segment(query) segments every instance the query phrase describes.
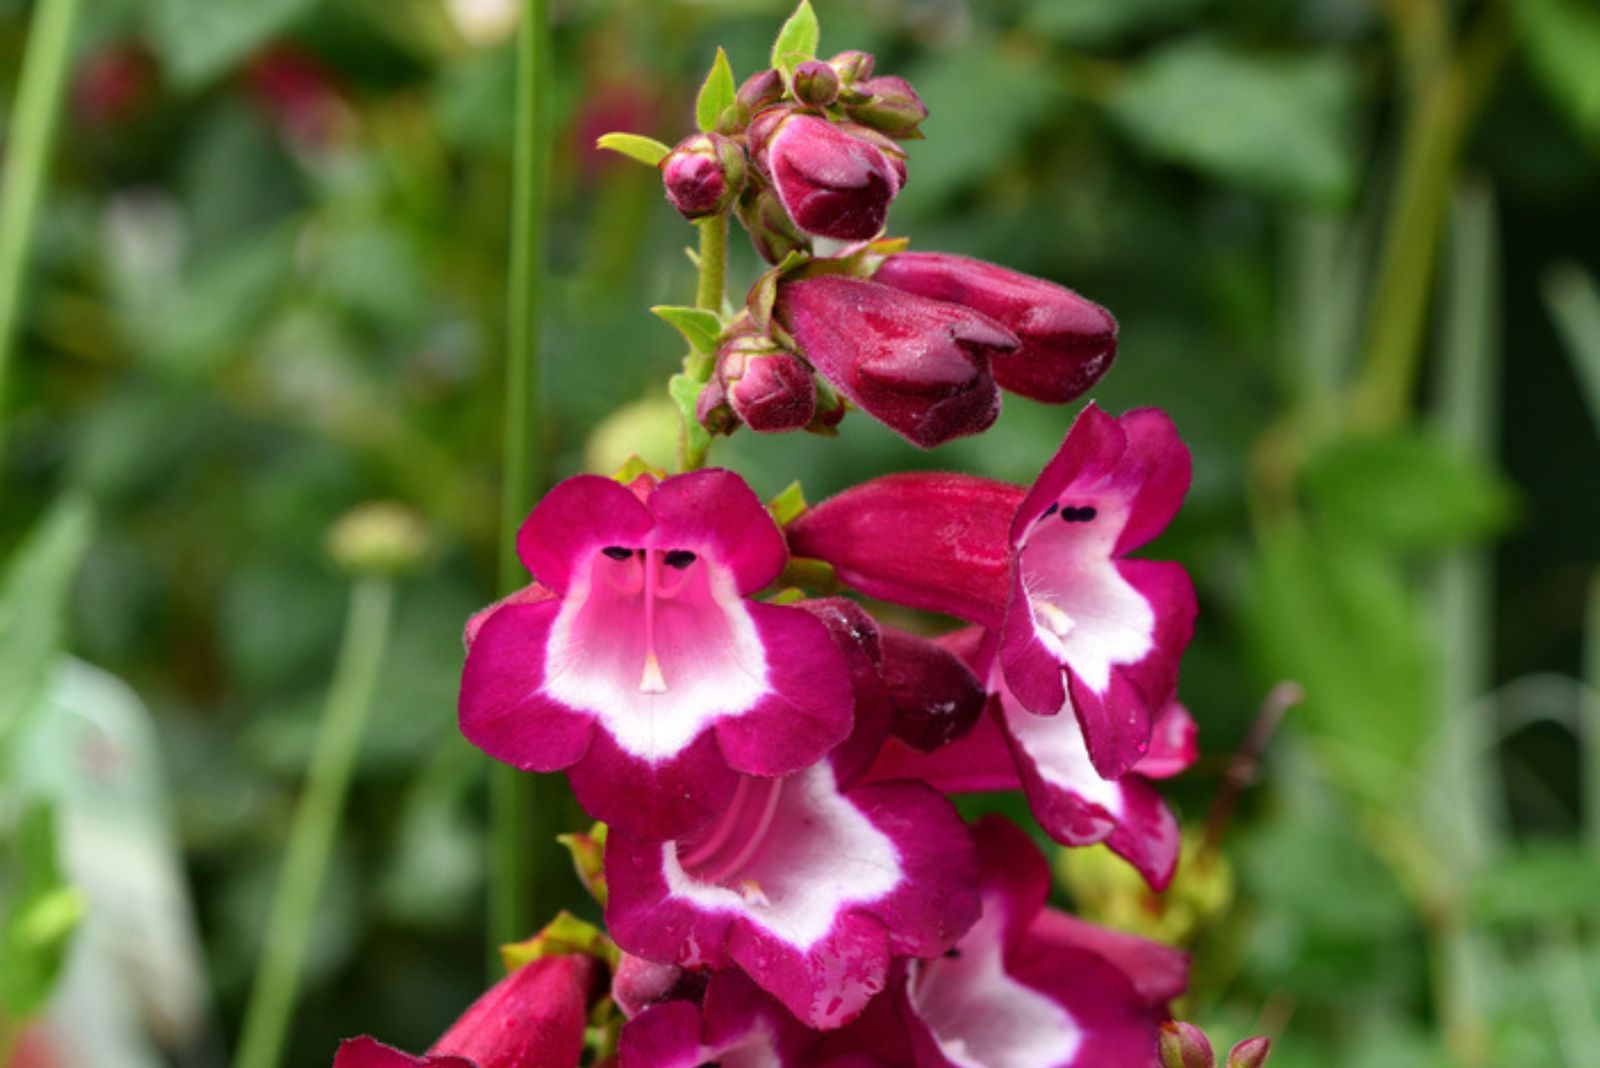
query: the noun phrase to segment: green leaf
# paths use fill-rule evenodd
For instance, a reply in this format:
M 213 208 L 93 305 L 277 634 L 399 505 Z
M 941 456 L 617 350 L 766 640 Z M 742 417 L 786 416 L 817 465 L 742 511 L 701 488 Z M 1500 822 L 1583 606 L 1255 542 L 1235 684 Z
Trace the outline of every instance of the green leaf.
M 723 325 L 720 318 L 709 310 L 689 307 L 660 305 L 652 307 L 650 311 L 677 329 L 696 351 L 708 355 L 715 354 Z
M 1600 139 L 1600 31 L 1600 8 L 1590 0 L 1521 0 L 1511 5 L 1520 39 L 1531 66 L 1547 93 L 1581 132 L 1590 139 Z
M 615 152 L 652 167 L 657 166 L 672 150 L 666 145 L 649 137 L 628 133 L 615 132 L 602 135 L 596 143 L 599 148 Z
M 25 810 L 14 826 L 0 830 L 0 919 L 0 1001 L 12 1018 L 25 1020 L 38 1014 L 46 1005 L 63 966 L 70 940 L 87 907 L 81 894 L 64 881 L 57 856 L 56 826 L 52 809 L 45 803 L 35 803 Z
M 1511 511 L 1511 489 L 1494 471 L 1429 434 L 1411 432 L 1340 440 L 1309 458 L 1302 475 L 1308 500 L 1340 535 L 1402 548 L 1435 548 L 1480 538 L 1502 527 Z
M 776 496 L 767 502 L 767 509 L 780 526 L 786 525 L 798 517 L 808 507 L 800 481 L 794 481 Z
M 63 640 L 66 604 L 72 581 L 89 541 L 92 525 L 90 507 L 82 497 L 64 497 L 14 554 L 0 583 L 0 768 L 23 722 L 41 704 Z
M 223 75 L 248 54 L 281 33 L 310 8 L 315 0 L 156 0 L 151 8 L 151 37 L 165 69 L 179 89 L 195 90 Z
M 1467 899 L 1471 914 L 1483 922 L 1500 925 L 1583 919 L 1594 912 L 1596 887 L 1600 887 L 1600 859 L 1584 850 L 1579 843 L 1550 842 L 1527 847 L 1512 856 L 1501 857 L 1481 872 L 1468 888 Z
M 1356 100 L 1356 78 L 1347 59 L 1335 53 L 1280 58 L 1251 55 L 1204 39 L 1190 39 L 1161 49 L 1141 61 L 1116 87 L 1109 100 L 1112 115 L 1133 139 L 1165 159 L 1191 166 L 1222 181 L 1258 192 L 1322 206 L 1342 206 L 1353 198 L 1359 179 L 1352 127 Z
M 801 0 L 800 4 L 781 28 L 773 46 L 770 66 L 790 71 L 801 61 L 814 58 L 820 37 L 820 25 L 809 0 Z
M 704 132 L 713 132 L 723 111 L 735 102 L 736 87 L 731 67 L 724 50 L 719 47 L 713 64 L 698 95 L 696 103 L 696 119 L 698 128 Z
M 697 404 L 705 383 L 696 380 L 683 373 L 672 375 L 668 384 L 669 393 L 679 409 L 682 432 L 682 448 L 686 458 L 703 458 L 710 446 L 711 437 L 698 421 Z
M 1266 680 L 1292 679 L 1303 686 L 1306 698 L 1294 716 L 1308 727 L 1327 766 L 1346 790 L 1370 800 L 1393 803 L 1412 791 L 1420 746 L 1432 729 L 1437 704 L 1432 644 L 1398 566 L 1367 544 L 1298 527 L 1283 527 L 1265 534 L 1246 587 L 1245 616 Z

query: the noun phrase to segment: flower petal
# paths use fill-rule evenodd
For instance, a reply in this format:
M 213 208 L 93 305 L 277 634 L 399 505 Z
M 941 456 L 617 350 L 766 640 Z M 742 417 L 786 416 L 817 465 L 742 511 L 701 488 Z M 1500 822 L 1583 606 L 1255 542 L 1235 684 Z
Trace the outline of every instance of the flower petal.
M 1188 491 L 1192 476 L 1192 458 L 1168 415 L 1157 408 L 1132 410 L 1121 417 L 1120 425 L 1128 440 L 1119 479 L 1131 483 L 1132 502 L 1127 522 L 1114 550 L 1119 555 L 1136 550 L 1162 532 L 1177 513 Z
M 1185 707 L 1174 699 L 1166 705 L 1154 724 L 1150 749 L 1134 769 L 1134 773 L 1149 779 L 1162 779 L 1174 777 L 1193 765 L 1198 757 L 1198 727 Z
M 692 549 L 711 557 L 734 574 L 739 594 L 749 596 L 775 580 L 784 567 L 786 552 L 782 533 L 755 493 L 739 475 L 722 469 L 704 469 L 665 479 L 647 501 L 656 522 L 650 544 L 663 550 Z
M 666 761 L 647 762 L 619 748 L 610 734 L 596 729 L 588 753 L 567 772 L 576 798 L 590 815 L 616 831 L 654 842 L 685 836 L 715 820 L 732 798 L 739 775 L 729 768 L 712 732 L 702 732 L 693 743 Z
M 631 547 L 641 544 L 655 523 L 650 511 L 629 488 L 599 475 L 579 475 L 561 482 L 540 500 L 523 524 L 518 534 L 517 547 L 521 560 L 538 581 L 558 595 L 564 595 L 577 567 L 607 546 L 624 545 Z
M 360 1036 L 342 1041 L 334 1059 L 333 1068 L 479 1068 L 472 1062 L 461 1057 L 436 1056 L 416 1057 L 380 1042 L 369 1036 Z
M 429 1054 L 449 1060 L 459 1057 L 482 1068 L 577 1068 L 583 1050 L 590 992 L 597 978 L 597 960 L 577 954 L 546 957 L 518 968 L 477 1000 L 435 1044 Z

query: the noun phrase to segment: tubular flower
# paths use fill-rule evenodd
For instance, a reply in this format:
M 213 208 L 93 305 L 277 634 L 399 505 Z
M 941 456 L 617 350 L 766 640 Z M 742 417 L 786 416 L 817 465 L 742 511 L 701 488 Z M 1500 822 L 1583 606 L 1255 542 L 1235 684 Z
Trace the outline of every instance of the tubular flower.
M 888 257 L 873 275 L 873 280 L 902 291 L 971 308 L 1002 324 L 1020 339 L 1020 348 L 991 360 L 995 381 L 1004 389 L 1047 403 L 1064 403 L 1078 398 L 1094 385 L 1109 369 L 1116 355 L 1117 322 L 1106 309 L 1057 284 L 979 260 L 945 253 L 905 252 Z
M 811 236 L 853 242 L 872 240 L 884 229 L 889 205 L 906 181 L 905 166 L 892 142 L 878 143 L 875 138 L 854 134 L 824 119 L 778 106 L 758 114 L 748 132 L 753 160 L 778 197 L 786 214 L 799 230 Z
M 858 1014 L 884 986 L 895 956 L 932 957 L 944 952 L 977 917 L 976 861 L 966 829 L 950 804 L 924 783 L 886 782 L 857 786 L 840 780 L 833 759 L 783 779 L 744 778 L 719 822 L 692 837 L 670 842 L 641 842 L 613 832 L 606 850 L 607 927 L 618 944 L 629 953 L 687 968 L 740 969 L 811 1028 L 834 1029 Z
M 980 433 L 992 425 L 1000 410 L 1000 395 L 990 369 L 990 356 L 1015 349 L 1017 337 L 988 317 L 953 304 L 922 298 L 862 279 L 838 275 L 826 275 L 779 284 L 775 314 L 804 357 L 846 398 L 914 444 L 927 449 L 953 438 Z
M 1092 767 L 1104 778 L 1117 780 L 1132 769 L 1149 749 L 1154 720 L 1175 693 L 1179 657 L 1192 632 L 1196 600 L 1186 573 L 1176 564 L 1126 557 L 1164 529 L 1181 502 L 1190 478 L 1190 457 L 1166 415 L 1154 409 L 1137 410 L 1115 420 L 1091 403 L 1080 415 L 1058 451 L 1030 490 L 962 475 L 915 473 L 888 476 L 854 488 L 805 513 L 787 529 L 793 551 L 832 563 L 840 578 L 871 596 L 961 617 L 994 630 L 1004 684 L 1021 710 L 1050 717 L 1070 707 L 1079 722 Z
M 777 1002 L 762 992 L 737 972 L 721 972 L 711 978 L 702 1005 L 689 1000 L 664 1001 L 649 1008 L 625 1025 L 620 1036 L 620 1068 L 702 1068 L 706 1065 L 720 1065 L 724 1068 L 872 1068 L 881 1062 L 859 1054 L 826 1055 L 818 1053 L 825 1036 L 802 1026 Z
M 536 506 L 519 534 L 518 553 L 551 599 L 504 605 L 479 626 L 465 665 L 459 710 L 462 732 L 489 755 L 526 771 L 566 770 L 578 799 L 592 815 L 628 835 L 655 840 L 684 837 L 724 810 L 744 776 L 782 776 L 807 768 L 843 739 L 851 728 L 852 694 L 847 669 L 823 625 L 803 610 L 747 600 L 779 575 L 786 559 L 781 533 L 752 491 L 730 471 L 705 470 L 663 480 L 643 476 L 629 487 L 599 476 L 579 476 L 561 483 Z
M 868 1048 L 893 1048 L 891 1012 L 899 1016 L 915 1068 L 968 1068 L 1005 1065 L 1009 1068 L 1152 1068 L 1157 1062 L 1158 1028 L 1167 1015 L 1166 1004 L 1187 986 L 1187 957 L 1178 951 L 1130 936 L 1105 932 L 1045 906 L 1050 886 L 1049 865 L 1023 832 L 999 817 L 988 817 L 974 828 L 982 865 L 983 918 L 942 959 L 909 962 L 900 973 L 893 1000 L 856 1025 L 864 1035 L 879 1036 Z
M 577 1068 L 583 1051 L 589 995 L 596 979 L 596 961 L 591 957 L 576 955 L 549 956 L 523 966 L 495 985 L 467 1010 L 423 1057 L 412 1056 L 365 1035 L 342 1042 L 332 1068 Z

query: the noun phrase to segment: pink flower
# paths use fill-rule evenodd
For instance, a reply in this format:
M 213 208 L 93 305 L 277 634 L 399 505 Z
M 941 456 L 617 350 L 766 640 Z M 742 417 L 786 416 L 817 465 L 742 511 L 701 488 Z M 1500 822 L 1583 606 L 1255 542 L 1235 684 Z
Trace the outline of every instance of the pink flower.
M 702 1005 L 689 1000 L 666 1001 L 649 1008 L 623 1027 L 620 1040 L 620 1068 L 702 1068 L 706 1065 L 745 1066 L 771 1068 L 871 1068 L 881 1062 L 858 1054 L 828 1055 L 819 1051 L 827 1036 L 803 1027 L 778 1003 L 736 972 L 721 972 L 711 978 Z
M 908 963 L 898 975 L 893 993 L 876 1004 L 844 1037 L 876 1052 L 908 1047 L 914 1068 L 968 1068 L 975 1065 L 1025 1065 L 1035 1068 L 1150 1068 L 1156 1064 L 1159 1025 L 1168 1015 L 1165 1004 L 1187 988 L 1188 957 L 1178 951 L 1128 935 L 1102 930 L 1045 906 L 1051 883 L 1048 864 L 1024 833 L 1000 817 L 988 817 L 974 828 L 982 866 L 983 916 L 945 957 Z
M 979 260 L 950 254 L 906 252 L 888 257 L 873 275 L 873 281 L 919 296 L 954 303 L 980 312 L 1012 331 L 1022 343 L 1012 352 L 992 358 L 992 373 L 1003 389 L 1049 403 L 1063 403 L 1076 399 L 1094 385 L 1110 367 L 1116 355 L 1117 322 L 1106 309 L 1059 285 Z
M 333 1068 L 577 1068 L 583 1051 L 589 996 L 596 977 L 596 961 L 584 955 L 549 956 L 519 968 L 478 999 L 423 1057 L 412 1056 L 365 1036 L 343 1041 L 335 1057 Z
M 495 758 L 528 771 L 566 770 L 578 799 L 590 813 L 628 835 L 657 840 L 687 836 L 725 810 L 744 776 L 783 776 L 809 767 L 847 736 L 853 720 L 849 674 L 826 629 L 804 610 L 748 600 L 780 574 L 786 560 L 782 534 L 754 494 L 736 474 L 707 469 L 658 482 L 646 475 L 629 487 L 599 476 L 579 476 L 561 483 L 534 508 L 519 534 L 518 553 L 551 599 L 504 605 L 483 622 L 469 651 L 460 694 L 460 727 L 468 739 Z
M 1004 686 L 1020 709 L 1046 717 L 1071 709 L 1078 720 L 1092 767 L 1105 779 L 1121 779 L 1149 750 L 1155 717 L 1174 696 L 1179 658 L 1192 632 L 1196 600 L 1186 573 L 1177 564 L 1126 557 L 1163 530 L 1181 503 L 1190 479 L 1189 455 L 1165 414 L 1148 408 L 1113 419 L 1091 403 L 1030 490 L 963 475 L 913 473 L 886 476 L 854 488 L 808 511 L 787 529 L 794 552 L 831 562 L 841 579 L 871 596 L 966 619 L 995 631 Z
M 840 774 L 840 759 L 831 759 L 783 779 L 745 778 L 718 822 L 691 837 L 669 843 L 643 842 L 612 832 L 606 850 L 607 927 L 618 944 L 629 953 L 686 968 L 739 969 L 810 1027 L 831 1030 L 855 1017 L 885 985 L 895 957 L 937 957 L 977 918 L 976 862 L 966 829 L 950 803 L 923 783 L 889 781 L 856 786 Z
M 999 413 L 1000 395 L 990 368 L 991 356 L 1016 348 L 1016 336 L 988 317 L 953 304 L 926 299 L 866 280 L 838 275 L 824 275 L 779 285 L 775 310 L 779 323 L 792 336 L 801 354 L 850 401 L 913 443 L 926 449 L 956 437 L 979 433 L 991 426 Z
M 844 241 L 869 241 L 883 231 L 889 206 L 905 181 L 905 165 L 890 142 L 879 144 L 869 131 L 851 132 L 824 119 L 778 106 L 759 113 L 748 132 L 753 160 L 778 197 L 786 214 L 798 229 L 808 235 Z

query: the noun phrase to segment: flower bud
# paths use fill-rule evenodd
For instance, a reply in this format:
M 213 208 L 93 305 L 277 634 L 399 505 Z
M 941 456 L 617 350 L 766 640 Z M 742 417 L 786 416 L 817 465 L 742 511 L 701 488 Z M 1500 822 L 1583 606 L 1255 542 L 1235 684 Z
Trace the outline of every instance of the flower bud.
M 769 263 L 778 264 L 792 251 L 809 251 L 809 242 L 790 219 L 774 189 L 762 183 L 759 188 L 748 189 L 736 206 L 737 217 L 748 234 L 758 254 Z
M 848 105 L 848 113 L 855 121 L 895 138 L 908 138 L 920 136 L 919 125 L 928 117 L 928 110 L 914 89 L 902 77 L 882 76 L 858 82 L 852 87 L 855 93 L 865 94 L 865 101 Z
M 885 625 L 880 625 L 883 654 L 882 675 L 891 695 L 894 710 L 893 735 L 921 752 L 932 752 L 968 733 L 982 714 L 988 697 L 984 685 L 959 657 L 931 640 Z
M 750 136 L 753 157 L 774 190 L 788 217 L 802 233 L 844 241 L 863 241 L 875 238 L 885 225 L 888 208 L 904 181 L 904 163 L 892 160 L 877 143 L 815 116 L 771 109 L 752 124 Z
M 1261 1068 L 1267 1063 L 1270 1050 L 1270 1041 L 1266 1037 L 1258 1036 L 1243 1040 L 1233 1047 L 1227 1058 L 1226 1068 Z
M 328 534 L 328 553 L 337 567 L 351 575 L 397 575 L 412 571 L 421 563 L 429 548 L 429 536 L 422 519 L 409 508 L 396 502 L 380 501 L 358 506 L 339 519 Z
M 808 60 L 798 65 L 792 76 L 793 94 L 798 101 L 811 107 L 824 107 L 832 103 L 838 97 L 840 82 L 839 74 L 828 64 L 819 60 Z
M 1161 1025 L 1159 1040 L 1160 1061 L 1163 1068 L 1215 1068 L 1215 1059 L 1211 1044 L 1202 1031 L 1194 1025 L 1179 1021 L 1169 1021 Z
M 741 84 L 735 95 L 735 113 L 739 127 L 747 126 L 758 113 L 782 100 L 785 91 L 782 76 L 776 69 L 769 68 L 754 73 Z
M 834 69 L 843 84 L 850 85 L 871 78 L 875 61 L 873 55 L 866 52 L 852 50 L 838 53 L 827 62 Z
M 973 309 L 1010 329 L 1022 343 L 1018 349 L 993 361 L 993 375 L 1002 388 L 1048 403 L 1066 403 L 1083 394 L 1101 378 L 1115 359 L 1117 323 L 1106 309 L 1059 285 L 979 260 L 943 253 L 903 253 L 888 257 L 873 275 L 873 280 L 899 290 Z
M 713 376 L 703 387 L 696 403 L 696 419 L 709 434 L 730 434 L 738 427 L 738 418 L 728 401 L 727 391 L 717 376 Z
M 684 217 L 691 220 L 718 214 L 726 210 L 744 187 L 746 166 L 743 150 L 731 139 L 715 133 L 703 133 L 691 136 L 679 143 L 660 165 L 667 198 Z
M 816 388 L 810 367 L 762 333 L 751 329 L 736 333 L 724 342 L 718 353 L 717 377 L 726 393 L 727 402 L 739 419 L 756 432 L 769 433 L 803 429 L 811 420 L 816 408 Z

